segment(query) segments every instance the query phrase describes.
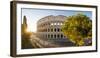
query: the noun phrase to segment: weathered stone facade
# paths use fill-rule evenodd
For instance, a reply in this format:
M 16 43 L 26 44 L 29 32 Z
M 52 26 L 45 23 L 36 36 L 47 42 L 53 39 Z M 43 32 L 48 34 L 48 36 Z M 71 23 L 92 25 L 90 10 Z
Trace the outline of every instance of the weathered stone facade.
M 61 27 L 63 24 L 63 23 L 67 17 L 62 15 L 55 16 L 51 15 L 50 16 L 46 16 L 46 17 L 40 19 L 37 23 L 37 36 L 42 39 L 49 41 L 60 42 L 60 43 L 69 42 L 69 40 L 64 36 L 62 32 Z

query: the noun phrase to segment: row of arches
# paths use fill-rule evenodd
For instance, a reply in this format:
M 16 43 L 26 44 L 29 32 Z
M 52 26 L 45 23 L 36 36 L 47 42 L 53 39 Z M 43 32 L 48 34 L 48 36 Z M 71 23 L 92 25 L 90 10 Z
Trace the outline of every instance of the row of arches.
M 38 32 L 59 32 L 63 31 L 59 28 L 50 28 L 46 29 L 41 29 L 39 30 L 38 28 Z
M 51 23 L 51 25 L 63 25 L 63 23 L 59 22 L 55 22 L 57 23 Z
M 63 22 L 53 22 L 51 23 L 43 23 L 45 24 L 41 23 L 43 24 L 38 24 L 37 26 L 38 28 L 43 27 L 52 26 L 56 26 L 54 25 L 59 26 L 63 25 Z
M 49 28 L 47 32 L 58 32 L 63 31 L 59 28 L 51 28 L 50 30 Z
M 62 38 L 67 38 L 62 34 L 48 34 L 43 36 L 49 39 L 52 38 L 50 39 L 55 38 L 53 39 L 59 38 L 57 39 Z

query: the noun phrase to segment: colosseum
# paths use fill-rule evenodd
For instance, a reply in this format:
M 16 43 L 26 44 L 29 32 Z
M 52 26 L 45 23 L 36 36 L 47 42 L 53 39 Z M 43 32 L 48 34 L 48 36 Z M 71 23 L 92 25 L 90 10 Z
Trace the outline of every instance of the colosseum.
M 38 19 L 37 26 L 37 37 L 38 37 L 43 40 L 49 41 L 62 46 L 70 46 L 75 45 L 67 39 L 68 38 L 64 36 L 62 32 L 61 27 L 63 24 L 63 23 L 67 17 L 62 15 L 55 16 L 51 15 L 50 15 L 48 16 L 47 16 L 43 18 L 42 17 L 39 21 Z

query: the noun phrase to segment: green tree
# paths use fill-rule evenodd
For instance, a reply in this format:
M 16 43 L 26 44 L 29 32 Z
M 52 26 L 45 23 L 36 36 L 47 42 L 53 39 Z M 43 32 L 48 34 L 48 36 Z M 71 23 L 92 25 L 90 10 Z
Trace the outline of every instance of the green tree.
M 78 14 L 71 16 L 67 17 L 63 25 L 62 26 L 62 31 L 67 38 L 71 41 L 77 45 L 75 46 L 81 46 L 85 45 L 85 44 L 84 40 L 89 39 L 91 40 L 92 38 L 92 20 L 88 17 L 85 15 L 78 13 L 80 14 Z
M 21 42 L 22 40 L 21 45 L 23 50 L 24 49 L 33 48 L 33 47 L 30 41 L 30 37 L 32 34 L 32 32 L 28 32 L 27 29 L 28 25 L 27 27 L 27 19 L 25 15 L 23 18 L 23 22 L 21 26 Z

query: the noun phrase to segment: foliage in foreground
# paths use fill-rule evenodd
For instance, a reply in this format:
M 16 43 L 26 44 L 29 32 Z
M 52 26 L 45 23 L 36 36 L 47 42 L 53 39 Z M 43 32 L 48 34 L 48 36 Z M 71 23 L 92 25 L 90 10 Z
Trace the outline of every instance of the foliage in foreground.
M 63 25 L 62 26 L 62 31 L 67 38 L 71 41 L 77 45 L 75 46 L 82 46 L 87 44 L 88 45 L 92 45 L 92 41 L 91 43 L 92 37 L 92 20 L 88 17 L 86 15 L 80 14 L 76 14 L 78 15 L 75 15 L 67 17 Z M 88 42 L 85 42 L 85 40 L 88 40 Z

